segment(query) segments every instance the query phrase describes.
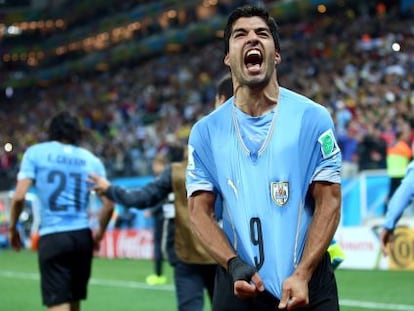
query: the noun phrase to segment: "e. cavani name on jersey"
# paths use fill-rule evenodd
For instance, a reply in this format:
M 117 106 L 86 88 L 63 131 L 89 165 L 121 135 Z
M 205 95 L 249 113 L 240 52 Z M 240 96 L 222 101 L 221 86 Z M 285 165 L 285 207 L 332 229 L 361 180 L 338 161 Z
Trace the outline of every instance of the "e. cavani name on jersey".
M 78 158 L 74 157 L 69 157 L 65 155 L 60 154 L 54 155 L 56 154 L 48 154 L 47 159 L 49 162 L 53 162 L 57 164 L 66 165 L 80 166 L 84 166 L 86 165 L 86 161 L 83 159 Z
M 47 161 L 60 165 L 77 166 L 83 166 L 87 165 L 87 162 L 84 155 L 82 156 L 84 157 L 76 156 L 75 154 L 79 149 L 69 145 L 65 146 L 66 145 L 61 145 L 61 149 L 57 153 L 55 148 L 50 148 L 50 151 L 54 151 L 47 154 Z

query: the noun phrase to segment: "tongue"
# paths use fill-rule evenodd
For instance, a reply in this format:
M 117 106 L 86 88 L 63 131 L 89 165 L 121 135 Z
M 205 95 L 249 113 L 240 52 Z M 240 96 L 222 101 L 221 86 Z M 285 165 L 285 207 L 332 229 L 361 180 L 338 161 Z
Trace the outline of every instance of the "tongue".
M 249 63 L 248 65 L 247 63 L 247 68 L 249 72 L 256 72 L 260 71 L 260 64 L 253 64 Z

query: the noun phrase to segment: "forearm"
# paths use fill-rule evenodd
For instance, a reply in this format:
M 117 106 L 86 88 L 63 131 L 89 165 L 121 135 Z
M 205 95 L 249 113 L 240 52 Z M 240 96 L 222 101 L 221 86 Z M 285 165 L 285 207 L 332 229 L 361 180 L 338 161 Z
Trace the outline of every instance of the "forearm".
M 140 205 L 141 201 L 139 197 L 137 196 L 136 191 L 134 191 L 120 187 L 115 185 L 111 185 L 103 194 L 109 199 L 117 203 L 128 207 Z
M 228 261 L 237 255 L 229 243 L 227 238 L 222 230 L 217 223 L 214 217 L 213 209 L 209 208 L 203 207 L 201 198 L 190 198 L 189 203 L 191 227 L 194 234 L 217 263 L 227 269 Z
M 341 202 L 340 185 L 332 185 L 330 189 L 323 194 L 320 192 L 316 195 L 316 199 L 314 215 L 308 231 L 306 244 L 299 264 L 295 272 L 297 274 L 309 281 L 315 269 L 326 252 L 328 247 L 334 236 L 340 219 L 340 210 Z
M 192 223 L 192 228 L 194 233 L 204 246 L 209 253 L 217 263 L 227 269 L 227 265 L 230 259 L 236 256 L 236 253 L 230 245 L 227 239 L 222 230 L 215 221 L 213 218 L 209 222 L 200 221 L 200 224 Z
M 11 229 L 15 229 L 17 225 L 19 217 L 24 207 L 26 194 L 32 183 L 32 180 L 28 179 L 20 179 L 22 180 L 18 180 L 11 202 L 10 219 L 9 224 L 9 228 Z
M 158 177 L 153 181 L 141 188 L 126 189 L 115 185 L 111 185 L 105 192 L 104 195 L 113 201 L 119 204 L 129 207 L 133 207 L 139 209 L 144 209 L 155 205 L 167 197 L 172 190 L 171 174 L 171 170 L 172 169 L 168 168 Z
M 111 219 L 114 209 L 114 204 L 109 199 L 102 197 L 103 205 L 102 209 L 100 211 L 98 218 L 98 224 L 99 224 L 97 232 L 97 235 L 101 240 Z
M 23 200 L 19 200 L 13 199 L 12 201 L 10 213 L 9 229 L 11 230 L 15 230 L 18 222 L 19 217 L 23 209 L 25 201 Z
M 414 189 L 413 185 L 414 181 L 411 175 L 409 180 L 405 179 L 400 185 L 395 192 L 390 201 L 388 205 L 387 214 L 386 214 L 383 227 L 388 230 L 393 231 L 394 230 L 404 211 L 410 204 L 414 195 Z

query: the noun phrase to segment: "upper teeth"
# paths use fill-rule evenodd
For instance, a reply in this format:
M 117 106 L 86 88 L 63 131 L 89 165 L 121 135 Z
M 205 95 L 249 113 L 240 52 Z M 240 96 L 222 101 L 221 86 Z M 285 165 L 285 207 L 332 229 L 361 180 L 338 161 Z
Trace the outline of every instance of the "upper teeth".
M 254 55 L 258 55 L 258 56 L 262 55 L 260 53 L 260 51 L 256 50 L 251 50 L 247 52 L 246 56 Z

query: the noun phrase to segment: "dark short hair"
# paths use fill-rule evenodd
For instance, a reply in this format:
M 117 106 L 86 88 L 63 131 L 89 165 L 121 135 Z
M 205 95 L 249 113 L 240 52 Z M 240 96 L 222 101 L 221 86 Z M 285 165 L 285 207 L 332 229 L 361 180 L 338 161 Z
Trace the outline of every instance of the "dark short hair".
M 62 111 L 53 117 L 49 125 L 48 133 L 50 140 L 54 140 L 62 142 L 66 142 L 74 145 L 78 145 L 78 144 L 82 138 L 82 133 L 79 122 L 77 117 L 71 114 L 67 111 Z
M 233 85 L 231 75 L 228 73 L 221 77 L 218 82 L 216 86 L 216 92 L 218 96 L 223 96 L 227 99 L 226 100 L 233 96 Z
M 275 49 L 280 53 L 279 31 L 277 23 L 274 19 L 265 8 L 257 6 L 246 5 L 237 8 L 231 12 L 227 20 L 227 23 L 224 30 L 225 50 L 224 49 L 225 55 L 229 52 L 229 41 L 233 28 L 234 23 L 240 18 L 247 17 L 254 17 L 256 16 L 262 18 L 270 29 L 274 41 Z

